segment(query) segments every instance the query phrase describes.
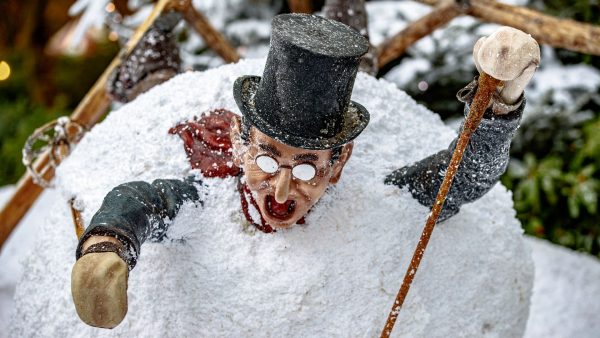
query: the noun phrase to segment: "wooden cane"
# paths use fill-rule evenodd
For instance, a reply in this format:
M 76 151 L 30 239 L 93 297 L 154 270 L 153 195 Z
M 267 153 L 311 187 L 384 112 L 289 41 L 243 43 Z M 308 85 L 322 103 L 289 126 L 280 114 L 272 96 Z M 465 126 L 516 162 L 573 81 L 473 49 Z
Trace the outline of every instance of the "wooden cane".
M 410 263 L 407 269 L 401 286 L 388 316 L 385 326 L 382 331 L 380 337 L 385 338 L 389 337 L 402 307 L 420 263 L 444 203 L 471 136 L 477 128 L 489 104 L 496 89 L 502 85 L 502 82 L 482 72 L 479 78 L 479 84 L 469 112 L 458 140 L 449 165 L 433 205 Z

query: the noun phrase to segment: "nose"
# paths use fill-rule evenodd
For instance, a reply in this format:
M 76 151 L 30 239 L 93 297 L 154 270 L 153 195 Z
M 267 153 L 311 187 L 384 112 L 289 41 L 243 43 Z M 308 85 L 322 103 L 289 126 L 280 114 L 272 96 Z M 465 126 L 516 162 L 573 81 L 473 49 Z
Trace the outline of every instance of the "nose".
M 277 179 L 275 186 L 275 199 L 277 203 L 284 203 L 287 199 L 289 194 L 291 179 L 291 168 L 285 168 L 281 167 L 276 179 Z

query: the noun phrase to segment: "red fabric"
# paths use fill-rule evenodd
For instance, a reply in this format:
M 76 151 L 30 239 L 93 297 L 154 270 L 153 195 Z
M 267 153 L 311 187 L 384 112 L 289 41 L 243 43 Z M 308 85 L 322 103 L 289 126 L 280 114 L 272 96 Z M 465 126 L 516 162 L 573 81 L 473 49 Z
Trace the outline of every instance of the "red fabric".
M 170 129 L 169 133 L 179 135 L 184 142 L 184 147 L 189 159 L 192 168 L 200 170 L 205 177 L 217 177 L 224 178 L 230 176 L 236 176 L 240 173 L 240 169 L 233 164 L 231 145 L 231 141 L 229 136 L 231 121 L 235 114 L 225 109 L 218 109 L 202 115 L 199 120 L 195 120 L 180 124 L 175 127 Z

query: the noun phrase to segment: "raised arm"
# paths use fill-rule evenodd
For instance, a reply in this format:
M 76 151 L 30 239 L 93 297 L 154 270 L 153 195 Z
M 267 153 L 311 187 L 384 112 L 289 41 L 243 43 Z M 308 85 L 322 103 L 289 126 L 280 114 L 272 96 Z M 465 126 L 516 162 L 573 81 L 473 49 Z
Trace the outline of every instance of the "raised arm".
M 504 86 L 498 90 L 486 112 L 477 131 L 472 136 L 450 190 L 443 210 L 440 216 L 440 222 L 458 213 L 461 205 L 477 200 L 492 188 L 504 172 L 508 164 L 510 143 L 519 124 L 525 103 L 523 91 L 538 66 L 540 58 L 539 48 L 536 41 L 527 34 L 509 27 L 502 27 L 489 37 L 480 39 L 475 45 L 473 54 L 476 68 L 504 81 Z M 432 206 L 456 144 L 456 138 L 448 148 L 406 167 L 396 170 L 386 177 L 385 183 L 408 188 L 412 195 L 422 204 L 428 207 Z M 465 103 L 465 116 L 468 112 L 477 87 L 477 78 L 458 93 L 457 98 Z
M 135 267 L 141 244 L 147 239 L 162 240 L 167 229 L 166 218 L 172 219 L 185 201 L 199 201 L 198 182 L 190 178 L 186 180 L 156 180 L 151 184 L 144 182 L 132 182 L 119 185 L 107 194 L 101 207 L 92 219 L 90 224 L 81 238 L 76 253 L 77 261 L 72 270 L 72 295 L 78 314 L 83 321 L 92 326 L 111 328 L 119 324 L 127 313 L 127 283 L 128 271 Z

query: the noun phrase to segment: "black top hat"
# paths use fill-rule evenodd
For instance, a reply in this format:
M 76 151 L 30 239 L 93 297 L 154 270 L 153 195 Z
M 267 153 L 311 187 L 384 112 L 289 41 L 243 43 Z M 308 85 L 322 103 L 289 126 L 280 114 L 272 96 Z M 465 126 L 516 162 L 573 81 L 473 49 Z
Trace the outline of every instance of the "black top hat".
M 367 52 L 369 45 L 365 38 L 348 26 L 332 20 L 312 15 L 300 14 L 286 14 L 276 16 L 272 22 L 271 44 L 262 79 L 258 76 L 242 76 L 234 82 L 234 97 L 243 115 L 259 130 L 285 144 L 303 149 L 328 149 L 347 143 L 359 135 L 369 122 L 369 113 L 363 106 L 350 100 L 351 95 L 361 56 Z

